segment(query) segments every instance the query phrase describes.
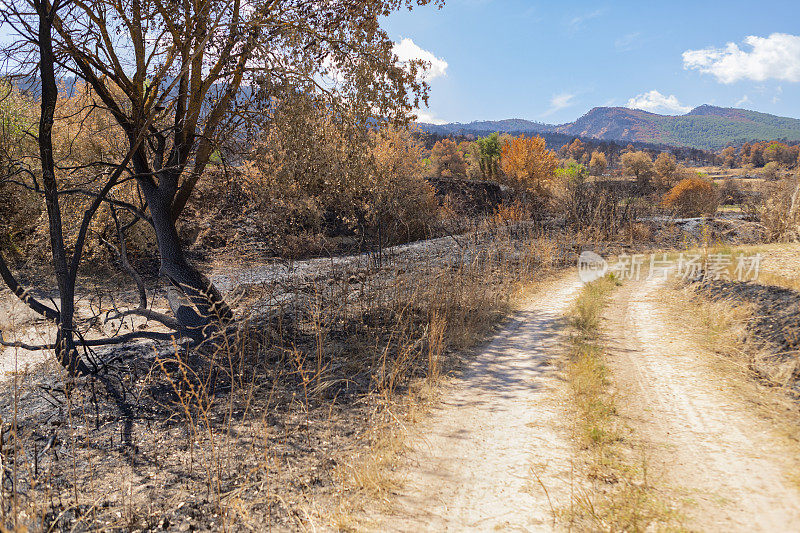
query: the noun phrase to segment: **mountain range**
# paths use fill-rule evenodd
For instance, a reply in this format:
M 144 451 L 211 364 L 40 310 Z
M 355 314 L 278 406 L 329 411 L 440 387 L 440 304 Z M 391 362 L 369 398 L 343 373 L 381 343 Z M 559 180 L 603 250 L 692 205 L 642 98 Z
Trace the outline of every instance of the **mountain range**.
M 478 121 L 466 124 L 458 123 L 438 125 L 422 123 L 417 124 L 422 130 L 443 135 L 462 134 L 486 135 L 493 132 L 523 134 L 537 134 L 552 133 L 619 142 L 636 142 L 690 147 L 708 150 L 718 150 L 726 146 L 740 144 L 746 141 L 766 141 L 771 140 L 800 141 L 800 120 L 742 109 L 702 105 L 681 116 L 661 115 L 641 110 L 619 107 L 596 107 L 575 121 L 567 124 L 553 125 L 519 119 L 511 119 L 496 121 Z

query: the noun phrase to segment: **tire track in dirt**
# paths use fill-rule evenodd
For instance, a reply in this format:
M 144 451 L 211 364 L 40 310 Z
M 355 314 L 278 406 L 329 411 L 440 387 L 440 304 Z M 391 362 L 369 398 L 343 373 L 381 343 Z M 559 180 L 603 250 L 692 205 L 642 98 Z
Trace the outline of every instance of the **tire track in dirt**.
M 800 531 L 800 493 L 786 478 L 793 452 L 774 436 L 767 421 L 760 419 L 727 389 L 728 383 L 707 369 L 709 355 L 697 347 L 688 331 L 676 330 L 664 304 L 659 301 L 659 289 L 663 281 L 650 280 L 643 282 L 629 282 L 616 294 L 607 312 L 606 331 L 610 353 L 608 360 L 617 388 L 623 392 L 624 401 L 618 402 L 622 415 L 627 417 L 638 437 L 642 439 L 650 450 L 649 463 L 680 493 L 689 528 L 710 531 Z
M 553 529 L 553 508 L 563 504 L 569 497 L 573 453 L 563 405 L 558 404 L 563 385 L 553 361 L 564 345 L 564 315 L 582 285 L 574 273 L 537 292 L 494 339 L 482 347 L 463 373 L 442 394 L 443 399 L 411 439 L 410 461 L 392 515 L 380 519 L 380 531 L 548 531 Z

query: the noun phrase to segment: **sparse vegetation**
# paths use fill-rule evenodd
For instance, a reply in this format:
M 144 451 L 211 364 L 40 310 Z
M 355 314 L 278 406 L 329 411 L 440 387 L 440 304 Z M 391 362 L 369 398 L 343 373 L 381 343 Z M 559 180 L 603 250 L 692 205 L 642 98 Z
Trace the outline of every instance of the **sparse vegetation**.
M 630 441 L 630 433 L 617 413 L 616 402 L 621 400 L 613 391 L 607 365 L 604 361 L 605 351 L 600 329 L 602 314 L 608 297 L 619 283 L 614 277 L 605 277 L 584 286 L 573 306 L 570 316 L 575 331 L 570 343 L 566 372 L 575 419 L 574 428 L 575 436 L 583 452 L 589 485 L 577 488 L 569 504 L 561 508 L 562 520 L 571 527 L 587 530 L 642 531 L 675 527 L 677 516 L 653 485 L 654 479 L 649 476 L 646 456 L 637 457 L 627 449 L 636 445 Z
M 240 329 L 230 342 L 214 352 L 192 353 L 183 348 L 132 346 L 123 361 L 107 371 L 124 379 L 107 385 L 102 376 L 85 381 L 77 395 L 51 392 L 51 407 L 38 391 L 58 383 L 62 376 L 43 369 L 21 377 L 13 396 L 4 396 L 2 410 L 9 413 L 15 396 L 22 402 L 15 421 L 19 468 L 32 468 L 29 457 L 52 434 L 64 444 L 73 461 L 59 461 L 56 454 L 38 458 L 38 474 L 30 470 L 14 478 L 14 490 L 6 501 L 6 516 L 28 524 L 55 524 L 59 527 L 157 527 L 160 520 L 202 528 L 282 525 L 291 527 L 334 520 L 353 520 L 365 497 L 382 497 L 396 482 L 390 472 L 404 441 L 402 420 L 415 392 L 430 387 L 457 364 L 459 351 L 481 339 L 506 312 L 519 284 L 574 258 L 565 240 L 549 238 L 519 227 L 502 225 L 470 238 L 452 239 L 409 256 L 388 254 L 379 269 L 372 258 L 336 266 L 323 277 L 292 276 L 249 287 L 241 302 L 266 302 L 267 308 L 244 306 Z M 140 460 L 159 465 L 146 486 L 129 495 L 115 482 L 132 452 Z M 308 498 L 329 502 L 331 514 L 309 505 Z M 45 435 L 34 431 L 48 420 L 59 421 Z M 203 498 L 186 498 L 195 492 Z

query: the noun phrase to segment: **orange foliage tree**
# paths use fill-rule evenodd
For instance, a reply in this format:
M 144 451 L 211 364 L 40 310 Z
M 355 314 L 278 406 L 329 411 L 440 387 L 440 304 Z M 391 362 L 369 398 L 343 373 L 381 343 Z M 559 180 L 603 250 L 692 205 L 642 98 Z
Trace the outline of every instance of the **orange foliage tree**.
M 467 171 L 467 164 L 464 159 L 463 154 L 458 148 L 458 146 L 453 140 L 445 138 L 435 144 L 431 152 L 431 158 L 434 164 L 437 177 L 452 177 L 461 178 L 466 177 Z
M 607 159 L 604 153 L 597 150 L 592 152 L 589 164 L 589 169 L 591 174 L 597 176 L 601 176 L 608 166 Z
M 552 151 L 547 149 L 544 139 L 538 136 L 527 138 L 522 135 L 520 137 L 512 138 L 505 141 L 502 151 L 501 165 L 506 178 L 506 184 L 512 187 L 520 193 L 530 192 L 538 196 L 548 196 L 555 176 L 555 170 L 558 164 L 556 154 Z
M 587 151 L 587 145 L 577 138 L 569 145 L 567 152 L 569 156 L 579 162 L 582 160 Z

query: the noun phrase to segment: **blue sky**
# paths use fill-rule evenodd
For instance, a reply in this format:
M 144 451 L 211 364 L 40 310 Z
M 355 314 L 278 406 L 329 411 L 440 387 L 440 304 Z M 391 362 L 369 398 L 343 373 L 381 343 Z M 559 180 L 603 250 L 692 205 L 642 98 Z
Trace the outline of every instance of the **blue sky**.
M 747 2 L 704 2 L 698 1 L 550 2 L 525 0 L 448 0 L 442 11 L 429 6 L 392 14 L 383 24 L 398 45 L 398 56 L 420 56 L 432 61 L 430 107 L 420 111 L 420 119 L 443 122 L 521 118 L 551 123 L 569 122 L 596 106 L 627 106 L 676 115 L 701 104 L 746 108 L 785 116 L 800 117 L 800 2 L 795 1 Z

